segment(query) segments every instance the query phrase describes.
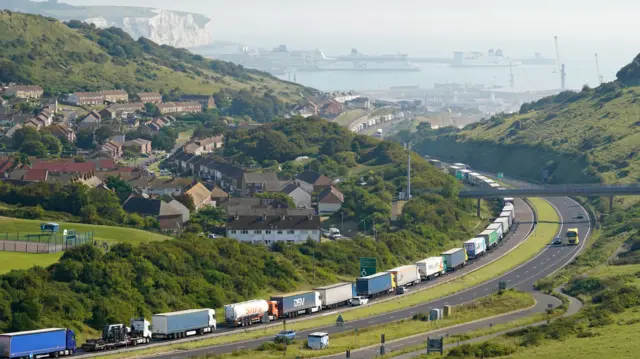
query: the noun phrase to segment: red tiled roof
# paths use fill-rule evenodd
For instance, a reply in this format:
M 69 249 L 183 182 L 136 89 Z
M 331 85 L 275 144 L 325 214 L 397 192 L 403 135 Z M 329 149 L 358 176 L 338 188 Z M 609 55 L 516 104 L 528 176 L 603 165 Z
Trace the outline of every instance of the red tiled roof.
M 98 166 L 97 167 L 101 168 L 114 169 L 118 167 L 113 159 L 102 159 L 96 161 Z
M 44 181 L 46 180 L 48 171 L 45 169 L 32 169 L 27 171 L 27 173 L 23 176 L 23 180 L 26 181 Z
M 50 162 L 38 162 L 32 164 L 32 169 L 45 169 L 52 172 L 78 172 L 82 173 L 94 171 L 96 170 L 96 164 L 92 162 L 78 162 L 78 163 L 63 161 L 52 161 Z
M 10 169 L 13 165 L 14 161 L 12 158 L 4 157 L 5 158 L 0 158 L 0 173 L 3 173 Z

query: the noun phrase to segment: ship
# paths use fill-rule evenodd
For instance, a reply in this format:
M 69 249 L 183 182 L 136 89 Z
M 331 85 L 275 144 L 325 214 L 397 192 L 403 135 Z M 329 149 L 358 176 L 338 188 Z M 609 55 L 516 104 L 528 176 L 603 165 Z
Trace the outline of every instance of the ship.
M 546 65 L 551 66 L 556 65 L 556 60 L 555 58 L 551 58 L 543 57 L 541 53 L 537 52 L 535 52 L 533 57 L 523 58 L 518 58 L 517 60 L 521 62 L 524 65 L 539 65 L 541 66 Z
M 370 55 L 360 54 L 357 49 L 353 48 L 350 54 L 336 57 L 336 60 L 341 61 L 349 61 L 372 62 L 397 62 L 395 61 L 404 62 L 408 62 L 408 54 L 399 53 L 397 54 Z
M 521 60 L 512 59 L 504 56 L 501 49 L 494 50 L 490 49 L 486 55 L 481 52 L 455 52 L 451 66 L 456 67 L 503 67 L 518 66 L 522 64 Z
M 296 68 L 297 71 L 306 72 L 337 72 L 341 71 L 346 72 L 416 72 L 421 71 L 420 67 L 407 61 L 393 61 L 389 62 L 385 61 L 363 61 L 352 59 L 354 60 L 329 60 L 317 63 L 311 66 L 302 67 Z

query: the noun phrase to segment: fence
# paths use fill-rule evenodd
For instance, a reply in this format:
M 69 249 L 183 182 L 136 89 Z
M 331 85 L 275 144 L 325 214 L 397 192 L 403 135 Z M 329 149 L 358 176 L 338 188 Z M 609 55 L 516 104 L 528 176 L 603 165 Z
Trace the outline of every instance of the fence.
M 66 234 L 58 233 L 22 233 L 22 232 L 8 233 L 10 232 L 0 233 L 0 251 L 35 253 L 53 253 L 66 250 L 78 245 L 94 243 L 94 236 L 93 232 L 76 233 L 72 231 Z

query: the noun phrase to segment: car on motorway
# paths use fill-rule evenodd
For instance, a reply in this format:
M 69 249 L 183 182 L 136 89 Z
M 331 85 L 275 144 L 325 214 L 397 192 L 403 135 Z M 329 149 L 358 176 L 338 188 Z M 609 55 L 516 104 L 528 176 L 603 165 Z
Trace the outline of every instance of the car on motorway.
M 296 336 L 296 332 L 292 330 L 284 330 L 280 332 L 275 336 L 274 340 L 278 342 L 290 341 L 294 340 Z
M 584 216 L 581 214 L 577 214 L 579 215 L 574 216 L 574 220 L 575 219 L 579 220 L 584 219 Z
M 404 287 L 401 286 L 396 289 L 396 294 L 399 295 L 405 294 L 409 292 L 410 290 L 408 288 Z
M 552 242 L 552 245 L 562 245 L 562 238 L 560 237 L 555 237 Z
M 368 298 L 361 296 L 357 296 L 352 298 L 351 303 L 352 306 L 357 306 L 364 305 L 368 304 Z

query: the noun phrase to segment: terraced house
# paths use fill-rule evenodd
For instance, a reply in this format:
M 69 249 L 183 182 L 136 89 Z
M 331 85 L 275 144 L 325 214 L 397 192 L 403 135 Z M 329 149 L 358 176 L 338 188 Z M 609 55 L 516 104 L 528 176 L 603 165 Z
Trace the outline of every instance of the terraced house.
M 122 90 L 106 90 L 108 91 L 90 92 L 77 92 L 70 94 L 67 98 L 68 102 L 74 105 L 95 105 L 102 104 L 106 102 L 115 103 L 128 101 L 128 95 L 126 91 Z
M 202 112 L 202 105 L 197 102 L 169 102 L 167 103 L 158 104 L 157 107 L 162 114 L 179 113 L 193 113 Z
M 162 103 L 163 99 L 161 94 L 157 92 L 144 92 L 136 94 L 136 99 L 141 102 L 144 103 L 150 103 L 157 104 Z
M 17 85 L 8 88 L 5 92 L 5 95 L 10 96 L 15 96 L 16 98 L 29 99 L 37 99 L 43 96 L 43 90 L 40 86 L 22 85 Z

